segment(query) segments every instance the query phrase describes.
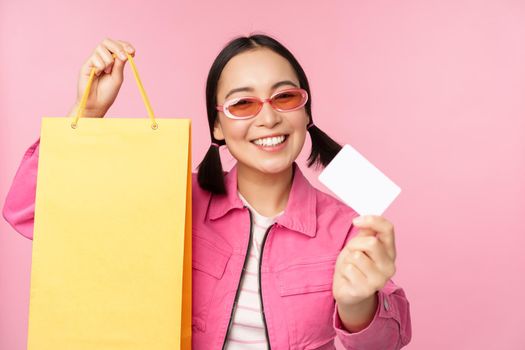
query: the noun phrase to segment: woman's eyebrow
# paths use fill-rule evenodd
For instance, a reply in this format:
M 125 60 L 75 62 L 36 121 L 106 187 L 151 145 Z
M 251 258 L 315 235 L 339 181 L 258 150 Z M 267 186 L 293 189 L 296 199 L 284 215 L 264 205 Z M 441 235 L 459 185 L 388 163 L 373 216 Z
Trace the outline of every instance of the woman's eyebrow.
M 293 85 L 294 87 L 298 87 L 297 84 L 289 80 L 285 80 L 277 82 L 273 85 L 272 85 L 271 89 L 275 89 L 281 86 L 286 85 Z M 241 88 L 236 88 L 229 91 L 225 98 L 226 99 L 232 94 L 236 92 L 244 91 L 248 91 L 252 92 L 255 90 L 251 87 L 239 87 Z

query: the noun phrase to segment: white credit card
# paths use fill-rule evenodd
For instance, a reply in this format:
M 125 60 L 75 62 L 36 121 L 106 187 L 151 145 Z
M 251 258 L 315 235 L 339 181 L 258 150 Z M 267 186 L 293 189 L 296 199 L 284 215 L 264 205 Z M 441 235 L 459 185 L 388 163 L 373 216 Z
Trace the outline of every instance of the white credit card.
M 401 191 L 399 187 L 376 167 L 350 145 L 346 144 L 327 166 L 323 169 L 318 178 L 320 182 L 328 188 L 345 203 L 361 215 L 382 215 L 386 208 L 391 204 Z

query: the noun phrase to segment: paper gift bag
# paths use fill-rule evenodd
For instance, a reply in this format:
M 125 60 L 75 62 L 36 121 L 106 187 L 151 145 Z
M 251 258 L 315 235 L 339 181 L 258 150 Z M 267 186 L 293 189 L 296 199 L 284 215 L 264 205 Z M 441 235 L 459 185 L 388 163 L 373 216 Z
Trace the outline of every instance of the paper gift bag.
M 189 119 L 161 119 L 155 118 L 137 73 L 132 56 L 127 55 L 150 118 L 79 118 L 84 110 L 94 74 L 93 69 L 77 115 L 73 117 L 43 117 L 41 127 L 39 165 L 37 181 L 29 315 L 28 350 L 138 350 L 191 349 L 191 125 Z

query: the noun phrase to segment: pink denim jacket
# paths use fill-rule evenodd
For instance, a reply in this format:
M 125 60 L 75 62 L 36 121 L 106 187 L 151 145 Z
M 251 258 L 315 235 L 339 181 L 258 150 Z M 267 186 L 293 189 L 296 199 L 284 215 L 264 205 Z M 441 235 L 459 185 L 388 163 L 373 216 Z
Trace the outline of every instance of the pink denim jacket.
M 374 318 L 366 328 L 356 333 L 346 331 L 339 318 L 332 292 L 333 276 L 336 258 L 346 242 L 356 234 L 358 228 L 352 225 L 352 218 L 358 214 L 337 199 L 314 188 L 304 176 L 295 162 L 293 183 L 285 211 L 269 229 L 261 247 L 260 278 L 260 295 L 267 338 L 272 349 L 331 349 L 338 348 L 372 350 L 399 349 L 411 341 L 411 323 L 409 303 L 403 290 L 391 280 L 377 293 L 379 303 Z M 232 312 L 239 286 L 242 269 L 247 259 L 247 249 L 252 239 L 250 211 L 237 196 L 237 166 L 225 175 L 227 195 L 212 195 L 198 186 L 196 174 L 193 174 L 193 301 L 192 324 L 194 349 L 222 349 L 232 318 Z M 15 176 L 3 209 L 3 215 L 16 231 L 32 240 L 39 143 L 38 139 L 26 152 Z

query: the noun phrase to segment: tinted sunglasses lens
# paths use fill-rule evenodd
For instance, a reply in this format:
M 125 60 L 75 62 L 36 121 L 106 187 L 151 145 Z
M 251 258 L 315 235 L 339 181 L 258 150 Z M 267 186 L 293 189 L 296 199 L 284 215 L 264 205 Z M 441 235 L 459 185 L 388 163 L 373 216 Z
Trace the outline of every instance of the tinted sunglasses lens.
M 252 116 L 256 114 L 259 108 L 260 102 L 252 99 L 244 98 L 229 106 L 228 109 L 230 113 L 237 117 L 248 117 Z
M 275 107 L 282 110 L 290 110 L 296 108 L 302 104 L 304 100 L 303 94 L 299 91 L 286 91 L 275 95 L 272 102 Z

